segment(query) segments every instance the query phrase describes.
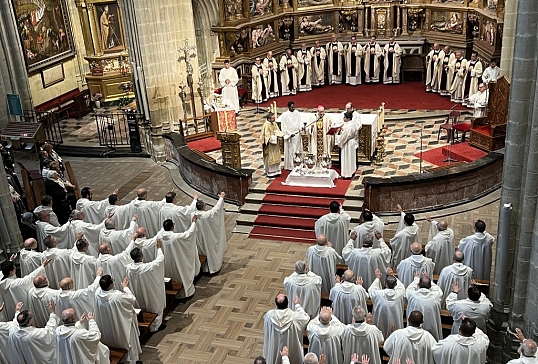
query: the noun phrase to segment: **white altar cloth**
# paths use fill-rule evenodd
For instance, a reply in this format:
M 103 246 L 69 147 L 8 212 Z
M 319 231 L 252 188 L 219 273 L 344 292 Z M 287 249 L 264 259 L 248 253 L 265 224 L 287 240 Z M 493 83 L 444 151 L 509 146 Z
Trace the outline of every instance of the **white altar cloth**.
M 283 185 L 293 186 L 308 187 L 315 187 L 330 188 L 335 187 L 333 180 L 340 177 L 338 173 L 335 170 L 331 169 L 325 173 L 317 173 L 301 175 L 300 173 L 294 170 L 288 176 L 285 182 L 282 182 Z

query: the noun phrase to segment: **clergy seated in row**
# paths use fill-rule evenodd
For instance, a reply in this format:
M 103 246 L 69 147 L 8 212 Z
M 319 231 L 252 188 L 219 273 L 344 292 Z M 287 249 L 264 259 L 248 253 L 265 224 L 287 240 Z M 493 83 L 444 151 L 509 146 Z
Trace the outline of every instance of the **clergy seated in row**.
M 16 311 L 14 316 L 8 317 L 4 319 L 0 319 L 0 348 L 4 348 L 0 351 L 0 363 L 5 364 L 10 364 L 10 354 L 9 350 L 4 349 L 9 347 L 9 333 L 12 328 L 16 328 L 18 325 L 17 321 L 17 317 L 21 310 L 23 306 L 23 302 L 18 302 L 15 309 Z M 5 305 L 1 303 L 0 308 L 0 314 L 2 316 Z
M 58 282 L 63 278 L 70 275 L 71 271 L 71 254 L 75 252 L 75 250 L 58 248 L 58 243 L 55 237 L 47 236 L 44 240 L 44 244 L 47 249 L 43 253 L 43 259 L 50 259 L 51 263 L 46 268 L 46 274 L 50 282 L 51 288 L 58 288 Z M 80 233 L 77 237 L 81 237 Z
M 137 221 L 138 217 L 135 213 L 132 218 L 129 226 L 127 229 L 119 230 L 116 229 L 116 220 L 112 217 L 106 218 L 104 222 L 104 229 L 101 230 L 99 234 L 99 242 L 107 241 L 113 246 L 116 251 L 122 251 L 126 249 L 130 241 L 133 234 L 135 234 L 136 230 L 138 227 Z
M 52 197 L 48 195 L 44 195 L 41 199 L 41 205 L 36 207 L 33 211 L 34 215 L 38 216 L 37 215 L 38 213 L 42 211 L 47 211 L 50 215 L 50 224 L 54 226 L 55 227 L 59 227 L 60 225 L 57 215 L 53 212 L 52 207 Z
M 307 262 L 310 270 L 322 278 L 321 292 L 329 294 L 334 284 L 334 277 L 336 274 L 336 264 L 341 261 L 341 257 L 333 247 L 332 243 L 328 241 L 327 237 L 323 233 L 316 236 L 316 244 L 309 247 L 306 254 Z
M 315 230 L 316 236 L 323 234 L 326 236 L 327 240 L 331 242 L 334 248 L 339 255 L 342 251 L 348 239 L 349 223 L 352 217 L 346 212 L 345 212 L 341 204 L 337 201 L 332 201 L 329 206 L 330 213 L 324 215 L 317 220 L 315 224 Z M 338 261 L 337 263 L 342 263 L 342 261 Z
M 345 326 L 342 337 L 344 359 L 348 358 L 355 353 L 360 353 L 369 357 L 371 364 L 381 364 L 381 357 L 379 347 L 384 341 L 383 333 L 376 326 L 371 323 L 372 315 L 360 306 L 356 306 L 353 308 L 352 319 L 352 323 Z
M 76 287 L 86 287 L 92 283 L 94 279 L 97 266 L 97 258 L 88 254 L 89 244 L 86 239 L 82 237 L 76 241 L 75 246 L 77 250 L 71 254 L 71 270 L 70 277 L 72 277 L 75 283 Z
M 402 260 L 410 256 L 411 252 L 409 248 L 413 242 L 420 242 L 419 233 L 419 228 L 415 221 L 413 214 L 408 213 L 404 213 L 402 207 L 398 203 L 398 211 L 400 212 L 401 216 L 395 236 L 389 241 L 393 252 L 391 264 L 392 267 L 397 267 Z
M 100 341 L 101 337 L 101 333 L 98 326 L 95 321 L 93 312 L 84 313 L 78 318 L 76 309 L 70 308 L 62 311 L 61 318 L 63 325 L 56 328 L 56 337 L 57 349 L 56 347 L 57 364 L 69 364 L 92 363 L 106 364 L 110 363 L 109 354 L 109 348 Z M 88 329 L 84 328 L 84 323 L 87 323 Z
M 17 278 L 15 265 L 13 262 L 17 255 L 13 255 L 9 261 L 2 262 L 0 266 L 1 267 L 2 277 L 0 281 L 0 295 L 4 302 L 4 317 L 7 318 L 14 316 L 16 309 L 16 304 L 19 302 L 27 303 L 27 296 L 28 292 L 33 286 L 33 279 L 36 277 L 45 273 L 45 267 L 50 263 L 50 259 L 44 260 L 42 264 L 39 267 L 29 274 L 21 278 Z
M 61 243 L 59 248 L 67 248 L 72 247 L 72 241 L 75 237 L 75 232 L 70 222 L 68 222 L 63 225 L 57 227 L 52 225 L 50 222 L 51 216 L 47 210 L 43 210 L 36 215 L 38 219 L 36 222 L 37 233 L 38 249 L 39 251 L 43 252 L 46 248 L 43 242 L 46 236 L 53 236 L 57 238 Z
M 479 329 L 486 332 L 486 327 L 492 305 L 489 299 L 482 293 L 480 291 L 477 286 L 473 285 L 470 286 L 467 291 L 467 299 L 457 300 L 457 294 L 461 288 L 460 288 L 456 280 L 452 287 L 452 291 L 448 296 L 446 300 L 446 305 L 447 309 L 453 317 L 454 321 L 452 328 L 452 334 L 458 333 L 458 330 L 463 318 L 466 317 L 473 319 Z
M 457 300 L 464 299 L 467 291 L 471 284 L 473 275 L 473 270 L 469 267 L 463 264 L 464 258 L 464 254 L 460 251 L 456 251 L 453 255 L 453 263 L 442 270 L 439 276 L 437 283 L 443 292 L 442 304 L 441 308 L 446 310 L 446 299 L 452 290 L 452 285 L 454 281 L 458 281 L 458 286 L 461 288 L 457 294 Z
M 293 297 L 298 296 L 303 298 L 304 305 L 303 306 L 304 311 L 313 319 L 319 312 L 321 297 L 321 292 L 322 278 L 316 274 L 309 270 L 307 263 L 301 260 L 295 263 L 295 272 L 284 279 L 284 285 L 287 297 Z M 289 309 L 295 310 L 295 305 L 293 301 L 289 302 Z
M 495 240 L 493 236 L 486 232 L 486 223 L 481 220 L 477 220 L 474 225 L 475 233 L 472 235 L 465 238 L 461 239 L 458 248 L 465 255 L 464 264 L 473 269 L 474 273 L 474 279 L 485 280 L 489 281 L 491 272 L 492 262 L 492 246 Z
M 433 274 L 439 275 L 443 268 L 451 264 L 451 260 L 455 251 L 454 238 L 454 233 L 452 229 L 448 228 L 447 222 L 443 220 L 437 221 L 433 220 L 428 214 L 426 218 L 430 225 L 428 238 L 428 242 L 425 248 L 426 257 L 431 258 L 435 265 Z
M 309 322 L 307 326 L 307 330 L 309 342 L 309 352 L 315 353 L 318 356 L 322 354 L 326 355 L 329 364 L 343 364 L 344 360 L 342 350 L 342 335 L 345 328 L 345 325 L 338 320 L 333 314 L 332 308 L 328 307 L 322 307 L 318 316 Z
M 60 290 L 49 288 L 47 277 L 44 275 L 39 275 L 33 279 L 33 287 L 28 292 L 27 307 L 33 314 L 33 323 L 35 327 L 41 328 L 45 326 L 49 318 L 50 314 L 47 309 L 47 304 L 50 302 L 56 302 L 59 296 Z
M 122 291 L 116 290 L 113 279 L 110 275 L 105 275 L 100 278 L 99 285 L 100 285 L 95 294 L 95 307 L 96 321 L 101 333 L 101 342 L 107 346 L 128 350 L 127 359 L 130 364 L 134 364 L 138 361 L 140 352 L 142 352 L 139 340 L 139 331 L 134 306 L 136 299 L 128 287 L 129 281 L 126 276 L 121 282 Z
M 226 250 L 226 235 L 223 203 L 224 205 L 225 192 L 220 192 L 218 201 L 213 208 L 205 211 L 207 204 L 199 199 L 196 204 L 196 210 L 191 215 L 197 217 L 198 230 L 196 234 L 196 239 L 198 250 L 198 254 L 207 256 L 206 264 L 202 267 L 203 271 L 212 274 L 219 272 L 222 266 L 224 254 Z
M 435 344 L 433 348 L 433 355 L 436 364 L 473 364 L 486 362 L 486 352 L 489 345 L 489 339 L 485 333 L 479 329 L 473 319 L 465 317 L 462 321 L 458 332 L 449 336 Z
M 356 231 L 353 230 L 350 235 L 350 239 L 342 252 L 343 257 L 350 270 L 356 273 L 356 275 L 362 277 L 364 286 L 369 287 L 374 281 L 376 277 L 374 272 L 378 269 L 384 273 L 389 266 L 391 256 L 391 250 L 383 240 L 379 231 L 375 231 L 375 239 L 373 235 L 363 235 L 362 248 L 354 248 L 354 245 L 358 238 Z M 374 241 L 377 242 L 378 248 L 373 247 Z
M 513 359 L 506 364 L 537 364 L 538 360 L 536 357 L 537 350 L 537 346 L 536 342 L 530 339 L 526 339 L 520 328 L 516 328 L 514 334 L 521 343 L 517 351 L 520 356 L 518 359 Z
M 21 311 L 16 317 L 17 325 L 11 328 L 9 332 L 8 347 L 8 351 L 10 355 L 10 359 L 9 363 L 18 364 L 29 363 L 33 364 L 42 363 L 57 363 L 56 350 L 56 335 L 55 331 L 60 321 L 58 317 L 55 313 L 55 306 L 54 302 L 50 302 L 46 305 L 50 316 L 44 328 L 35 328 L 34 321 L 32 312 L 25 310 Z M 17 307 L 19 310 L 23 307 Z
M 385 288 L 382 287 L 381 282 L 382 273 L 378 268 L 375 272 L 376 278 L 368 290 L 373 306 L 372 312 L 373 314 L 373 323 L 382 331 L 385 338 L 388 338 L 394 328 L 399 329 L 403 328 L 403 321 L 405 294 L 406 294 L 405 287 L 393 274 L 392 269 L 388 268 L 385 280 Z
M 99 246 L 99 256 L 96 262 L 96 266 L 102 267 L 105 275 L 111 275 L 116 282 L 121 282 L 125 276 L 126 268 L 128 264 L 132 263 L 130 253 L 134 246 L 134 235 L 133 238 L 125 250 L 114 254 L 111 246 L 109 243 L 105 242 Z
M 76 205 L 76 210 L 83 211 L 84 213 L 84 221 L 90 223 L 95 224 L 99 224 L 102 222 L 106 212 L 106 209 L 109 205 L 109 198 L 106 198 L 100 201 L 93 201 L 93 195 L 92 191 L 90 187 L 85 187 L 81 189 L 81 198 L 77 200 Z M 112 194 L 117 196 L 119 192 L 117 188 Z
M 200 270 L 200 261 L 196 242 L 197 232 L 196 222 L 199 216 L 194 215 L 189 229 L 184 232 L 178 233 L 174 232 L 175 223 L 171 220 L 165 220 L 163 223 L 163 228 L 156 236 L 163 241 L 163 253 L 166 257 L 165 262 L 165 276 L 172 279 L 172 281 L 183 283 L 183 290 L 179 293 L 186 297 L 191 297 L 195 292 L 194 279 Z
M 294 302 L 295 310 L 290 309 L 287 296 L 283 294 L 278 294 L 275 299 L 276 308 L 268 311 L 264 316 L 263 356 L 266 360 L 268 364 L 281 364 L 281 355 L 280 351 L 284 345 L 289 348 L 289 359 L 291 363 L 301 363 L 303 356 L 303 331 L 306 327 L 310 319 L 309 315 L 303 310 L 298 296 L 294 296 Z
M 408 326 L 394 331 L 384 342 L 383 348 L 390 357 L 389 363 L 394 363 L 397 358 L 401 363 L 405 362 L 407 358 L 411 358 L 413 363 L 434 363 L 432 350 L 437 341 L 429 332 L 422 328 L 423 322 L 425 326 L 429 324 L 424 318 L 422 313 L 417 310 L 409 312 L 408 319 Z
M 42 262 L 43 253 L 37 251 L 37 240 L 33 238 L 29 238 L 24 241 L 23 246 L 24 248 L 20 251 L 19 256 L 19 262 L 22 276 L 25 276 L 29 274 L 40 266 Z
M 162 241 L 158 238 L 156 243 L 157 249 L 157 256 L 154 261 L 147 263 L 143 263 L 143 252 L 138 248 L 134 248 L 130 253 L 133 262 L 127 266 L 126 270 L 132 290 L 136 298 L 136 307 L 149 312 L 156 313 L 157 316 L 150 326 L 150 332 L 155 332 L 159 330 L 163 330 L 166 326 L 162 324 L 163 320 L 163 312 L 166 305 L 166 298 L 164 280 L 164 255 L 162 251 Z
M 370 297 L 363 287 L 363 282 L 362 277 L 358 276 L 356 280 L 353 271 L 348 269 L 344 272 L 343 277 L 335 276 L 335 286 L 331 289 L 329 298 L 332 302 L 333 314 L 344 324 L 350 324 L 352 320 L 352 312 L 354 307 L 360 306 L 365 310 L 367 310 L 366 300 Z
M 417 271 L 421 273 L 425 272 L 428 276 L 433 277 L 434 268 L 435 264 L 431 259 L 426 257 L 421 254 L 422 250 L 422 246 L 419 242 L 414 242 L 410 248 L 412 254 L 410 257 L 403 259 L 397 267 L 398 277 L 403 284 L 407 287 L 412 282 Z
M 409 314 L 413 311 L 418 311 L 422 313 L 425 322 L 424 329 L 428 331 L 436 340 L 442 339 L 441 304 L 441 300 L 443 296 L 443 292 L 431 279 L 427 274 L 416 272 L 414 280 L 407 288 L 406 292 L 407 302 L 406 312 L 408 313 L 408 323 L 410 319 Z
M 375 235 L 375 231 L 380 231 L 381 237 L 383 236 L 384 224 L 383 220 L 374 214 L 369 210 L 365 209 L 361 215 L 364 222 L 353 229 L 356 233 L 356 238 L 354 244 L 354 248 L 362 248 L 364 240 L 366 237 L 370 238 Z M 376 237 L 373 243 L 373 248 L 379 248 L 379 244 Z

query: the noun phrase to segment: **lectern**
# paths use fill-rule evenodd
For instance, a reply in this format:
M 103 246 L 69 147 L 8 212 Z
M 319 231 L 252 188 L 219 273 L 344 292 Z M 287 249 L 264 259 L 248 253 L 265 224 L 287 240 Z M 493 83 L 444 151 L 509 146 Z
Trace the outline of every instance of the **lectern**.
M 238 133 L 217 132 L 217 138 L 221 143 L 223 165 L 233 168 L 237 170 L 241 169 L 240 137 Z

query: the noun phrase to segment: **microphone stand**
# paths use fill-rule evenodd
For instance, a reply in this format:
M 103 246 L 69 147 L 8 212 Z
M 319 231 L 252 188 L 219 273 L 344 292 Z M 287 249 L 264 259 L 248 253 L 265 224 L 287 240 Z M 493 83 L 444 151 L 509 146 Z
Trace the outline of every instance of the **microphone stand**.
M 451 152 L 452 146 L 454 143 L 454 131 L 453 129 L 454 117 L 453 113 L 454 109 L 457 105 L 456 103 L 451 109 L 451 113 L 448 115 L 452 114 L 452 127 L 450 131 L 451 141 L 449 144 L 448 153 L 447 158 L 442 162 L 449 162 L 447 163 L 454 162 L 458 162 L 457 160 L 451 157 Z
M 257 103 L 256 101 L 256 112 L 255 110 L 254 114 L 261 114 L 266 113 L 262 110 L 260 110 L 259 105 L 258 101 Z

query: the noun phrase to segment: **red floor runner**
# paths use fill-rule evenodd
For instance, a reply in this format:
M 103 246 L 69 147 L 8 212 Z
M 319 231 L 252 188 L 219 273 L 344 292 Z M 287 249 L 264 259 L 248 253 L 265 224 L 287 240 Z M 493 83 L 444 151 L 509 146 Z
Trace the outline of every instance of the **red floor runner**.
M 334 180 L 335 186 L 336 187 L 330 188 L 302 187 L 290 186 L 283 185 L 289 173 L 287 170 L 283 170 L 281 175 L 274 180 L 267 188 L 266 193 L 280 193 L 284 194 L 308 196 L 344 198 L 352 179 L 345 180 L 340 178 Z
M 342 204 L 344 201 L 344 199 L 334 198 L 330 198 L 298 196 L 283 194 L 266 194 L 262 200 L 264 203 L 281 204 L 289 205 L 310 206 L 324 206 L 328 208 L 329 204 L 334 200 Z
M 188 142 L 187 144 L 188 146 L 191 150 L 196 149 L 205 153 L 206 153 L 214 151 L 222 149 L 221 148 L 221 143 L 217 139 L 213 137 L 209 137 L 209 138 L 200 139 L 195 141 Z
M 317 219 L 322 216 L 328 212 L 328 207 L 321 208 L 310 206 L 306 208 L 301 206 L 290 206 L 267 204 L 263 204 L 258 211 L 258 214 L 276 215 L 293 216 L 307 217 Z
M 459 162 L 464 161 L 471 162 L 486 156 L 488 153 L 469 145 L 469 142 L 457 143 L 453 145 L 450 151 L 451 157 Z M 444 162 L 448 155 L 449 149 L 449 145 L 446 145 L 427 151 L 422 154 L 423 160 L 424 160 L 438 166 L 448 165 L 450 162 Z M 420 158 L 420 153 L 418 153 L 413 156 Z
M 264 107 L 276 101 L 278 106 L 285 107 L 288 101 L 294 101 L 297 109 L 308 108 L 314 108 L 321 104 L 327 108 L 338 108 L 343 109 L 347 101 L 352 101 L 356 109 L 378 109 L 384 101 L 386 109 L 431 110 L 450 110 L 455 104 L 447 97 L 443 97 L 436 93 L 428 92 L 425 91 L 425 85 L 419 82 L 408 82 L 400 85 L 366 84 L 355 86 L 344 85 L 330 86 L 326 86 L 315 88 L 309 92 L 300 92 L 295 95 L 278 97 L 260 105 Z M 461 110 L 467 109 L 460 105 L 455 108 Z
M 269 240 L 287 241 L 296 242 L 308 243 L 312 244 L 315 243 L 315 234 L 314 230 L 296 230 L 290 229 L 269 227 L 255 226 L 250 233 L 249 238 Z

